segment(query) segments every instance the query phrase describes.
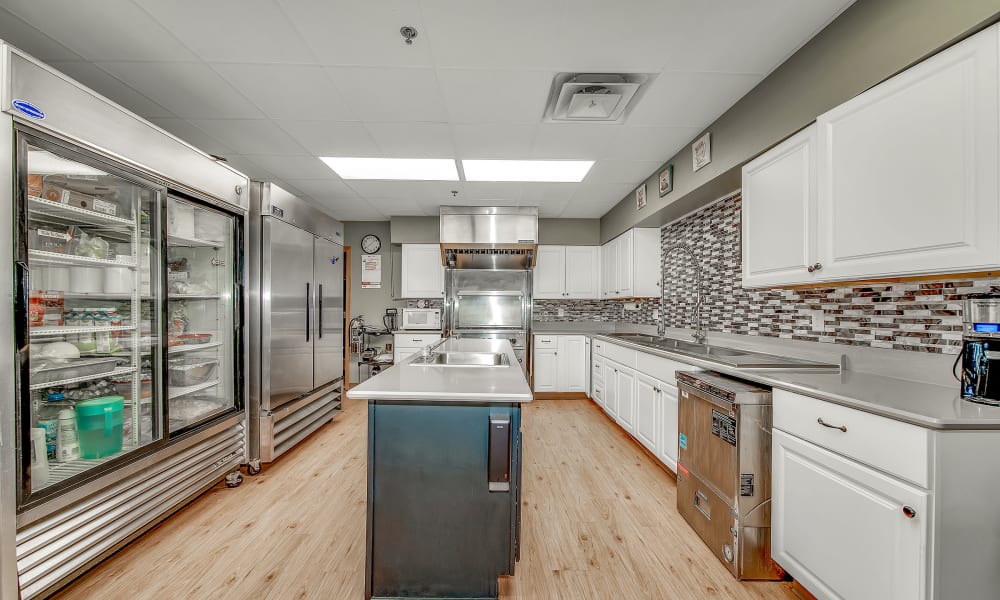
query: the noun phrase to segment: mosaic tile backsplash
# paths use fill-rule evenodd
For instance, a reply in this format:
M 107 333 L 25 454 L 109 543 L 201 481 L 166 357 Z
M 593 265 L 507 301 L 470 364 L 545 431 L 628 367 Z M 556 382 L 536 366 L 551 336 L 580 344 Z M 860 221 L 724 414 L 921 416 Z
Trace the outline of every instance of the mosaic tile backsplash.
M 707 330 L 712 331 L 901 350 L 954 354 L 959 352 L 961 336 L 961 302 L 967 294 L 1000 291 L 1000 279 L 969 279 L 921 282 L 865 284 L 860 286 L 816 288 L 805 290 L 745 290 L 741 284 L 741 200 L 738 195 L 718 202 L 662 229 L 661 238 L 664 249 L 679 242 L 689 246 L 703 268 L 703 302 L 701 319 Z M 662 257 L 664 275 L 663 322 L 666 327 L 691 327 L 695 297 L 694 268 L 689 257 L 676 250 Z

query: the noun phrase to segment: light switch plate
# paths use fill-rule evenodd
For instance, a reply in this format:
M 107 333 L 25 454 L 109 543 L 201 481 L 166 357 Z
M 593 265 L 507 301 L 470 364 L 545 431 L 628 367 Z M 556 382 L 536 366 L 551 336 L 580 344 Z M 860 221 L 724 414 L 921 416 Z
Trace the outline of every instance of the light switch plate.
M 558 308 L 557 311 L 557 316 L 560 317 L 564 317 L 565 315 L 565 310 L 562 308 Z

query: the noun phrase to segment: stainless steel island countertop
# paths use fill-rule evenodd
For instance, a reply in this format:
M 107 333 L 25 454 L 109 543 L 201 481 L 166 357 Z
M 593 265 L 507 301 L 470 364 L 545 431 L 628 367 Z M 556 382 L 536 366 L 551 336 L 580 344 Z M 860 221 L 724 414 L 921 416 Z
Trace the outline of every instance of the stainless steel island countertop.
M 432 352 L 458 355 L 464 353 L 486 353 L 503 354 L 508 358 L 503 365 L 464 365 L 420 364 L 420 352 L 414 355 L 349 390 L 346 397 L 353 399 L 436 402 L 514 402 L 523 403 L 532 401 L 532 393 L 524 374 L 509 342 L 504 340 L 461 338 L 447 338 L 433 347 Z

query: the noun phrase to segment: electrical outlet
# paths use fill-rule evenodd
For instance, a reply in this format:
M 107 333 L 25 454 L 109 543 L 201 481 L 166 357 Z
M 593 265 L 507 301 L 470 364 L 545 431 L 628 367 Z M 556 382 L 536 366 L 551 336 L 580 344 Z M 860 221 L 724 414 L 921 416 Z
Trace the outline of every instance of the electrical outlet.
M 639 304 L 635 302 L 627 302 L 623 304 L 623 310 L 628 311 L 639 311 Z
M 660 313 L 659 309 L 654 309 L 652 315 L 653 320 L 658 320 L 660 317 Z
M 565 310 L 562 308 L 558 308 L 557 311 L 557 316 L 560 317 L 564 317 L 565 315 Z
M 816 332 L 820 332 L 824 331 L 825 324 L 824 313 L 822 310 L 813 310 L 811 315 L 812 321 L 812 331 Z

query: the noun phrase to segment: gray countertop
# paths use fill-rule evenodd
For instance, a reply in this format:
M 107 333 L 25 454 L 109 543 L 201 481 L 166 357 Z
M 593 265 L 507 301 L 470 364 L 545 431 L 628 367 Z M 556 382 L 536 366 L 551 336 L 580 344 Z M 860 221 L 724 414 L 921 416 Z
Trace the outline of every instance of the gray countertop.
M 357 399 L 426 402 L 512 402 L 523 403 L 532 401 L 532 393 L 525 376 L 509 342 L 505 340 L 447 338 L 433 349 L 437 351 L 450 352 L 487 352 L 506 353 L 509 365 L 493 367 L 468 367 L 410 364 L 419 354 L 414 355 L 349 390 L 347 398 Z
M 1000 408 L 977 404 L 963 400 L 958 393 L 958 385 L 946 386 L 903 379 L 858 371 L 842 371 L 838 373 L 815 373 L 793 370 L 774 370 L 734 369 L 712 362 L 613 337 L 597 332 L 551 330 L 535 333 L 556 335 L 563 334 L 585 335 L 619 345 L 662 356 L 700 368 L 707 369 L 894 419 L 932 429 L 1000 429 Z

